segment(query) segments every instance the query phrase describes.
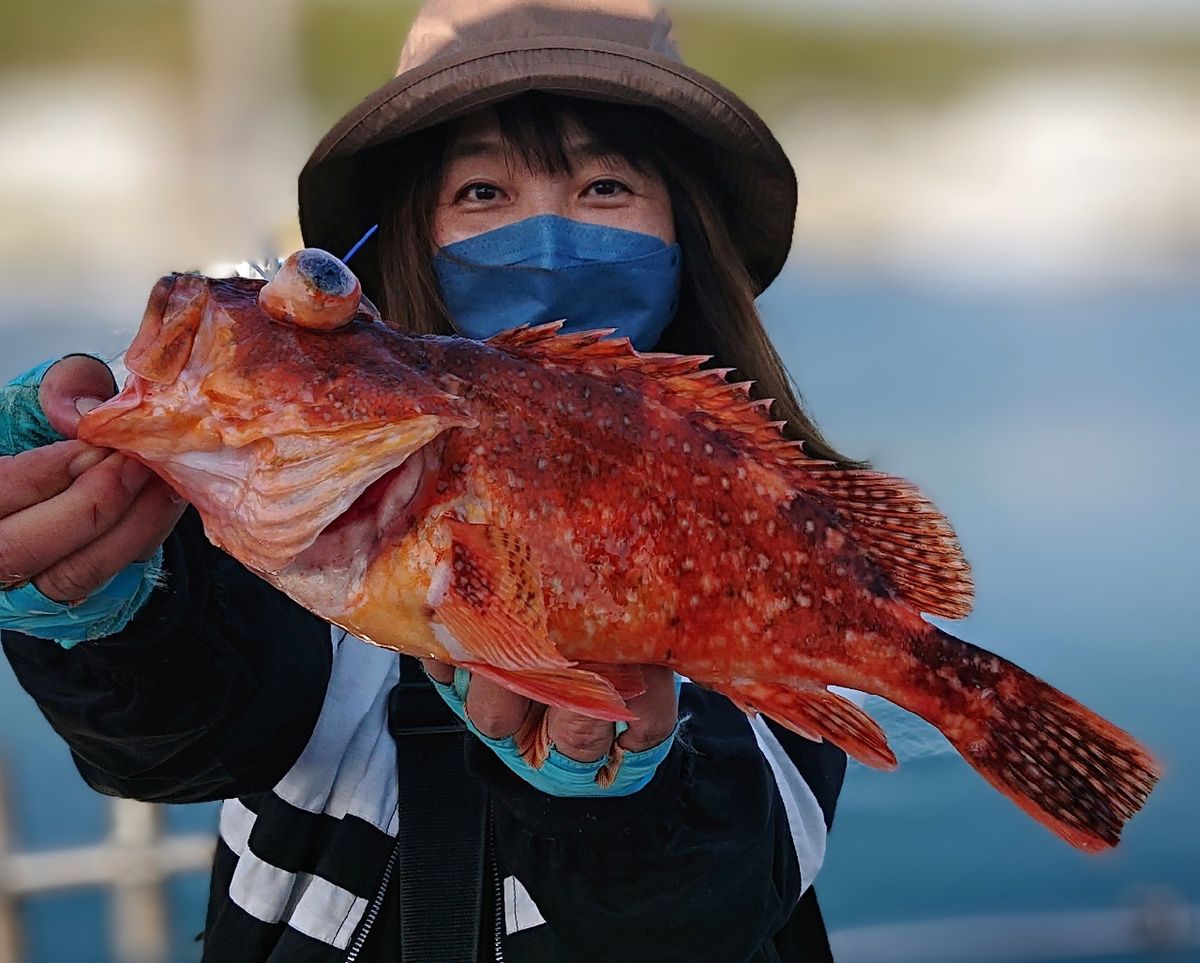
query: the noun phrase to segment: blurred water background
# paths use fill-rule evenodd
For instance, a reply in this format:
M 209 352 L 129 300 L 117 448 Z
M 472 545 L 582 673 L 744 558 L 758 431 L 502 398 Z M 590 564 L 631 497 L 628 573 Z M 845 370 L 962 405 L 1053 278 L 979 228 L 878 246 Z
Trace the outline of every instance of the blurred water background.
M 770 330 L 816 420 L 840 449 L 915 481 L 953 521 L 975 573 L 978 600 L 971 617 L 943 628 L 1021 663 L 1144 740 L 1168 773 L 1115 852 L 1091 857 L 1070 850 L 987 786 L 923 723 L 872 700 L 901 747 L 902 770 L 882 775 L 852 763 L 818 888 L 843 961 L 1068 959 L 1023 941 L 1031 916 L 991 929 L 978 916 L 1098 910 L 1101 924 L 1128 908 L 1200 906 L 1200 752 L 1194 703 L 1200 680 L 1196 640 L 1200 377 L 1200 4 L 1172 0 L 978 3 L 747 0 L 739 4 L 676 3 L 677 30 L 688 60 L 745 96 L 775 128 L 800 174 L 801 203 L 790 267 L 760 302 Z M 296 246 L 294 178 L 313 143 L 337 116 L 389 76 L 413 5 L 379 0 L 58 0 L 5 4 L 0 38 L 0 343 L 8 374 L 70 349 L 116 354 L 129 340 L 159 274 L 281 254 Z M 27 851 L 88 843 L 106 833 L 107 803 L 80 783 L 68 755 L 5 666 L 0 666 L 0 747 L 15 791 L 10 845 Z M 28 901 L 26 960 L 107 963 L 105 895 L 83 889 Z M 195 960 L 208 879 L 196 872 L 171 883 L 173 961 Z M 1200 961 L 1196 948 L 1112 956 L 1103 940 L 1074 959 Z M 172 808 L 167 821 L 177 832 L 215 827 L 213 807 Z M 906 929 L 932 920 L 951 929 Z

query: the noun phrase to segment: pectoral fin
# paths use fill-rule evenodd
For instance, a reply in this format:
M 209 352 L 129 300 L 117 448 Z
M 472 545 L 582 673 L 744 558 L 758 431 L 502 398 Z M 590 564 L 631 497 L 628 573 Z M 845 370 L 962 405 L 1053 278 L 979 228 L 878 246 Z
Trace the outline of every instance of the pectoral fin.
M 445 560 L 449 570 L 439 577 L 429 601 L 437 619 L 450 632 L 450 640 L 439 633 L 451 657 L 461 664 L 478 661 L 501 669 L 522 670 L 538 668 L 568 667 L 575 664 L 563 657 L 548 637 L 541 576 L 528 544 L 518 536 L 496 526 L 472 524 L 448 516 L 442 519 L 450 534 L 450 546 Z
M 496 526 L 471 524 L 447 516 L 444 521 L 450 536 L 446 570 L 435 582 L 429 600 L 435 618 L 434 633 L 454 662 L 539 703 L 562 707 L 590 717 L 614 721 L 634 719 L 615 685 L 602 675 L 580 667 L 562 656 L 548 635 L 540 572 L 527 543 L 517 535 Z M 618 685 L 635 692 L 644 687 L 634 672 L 614 672 Z

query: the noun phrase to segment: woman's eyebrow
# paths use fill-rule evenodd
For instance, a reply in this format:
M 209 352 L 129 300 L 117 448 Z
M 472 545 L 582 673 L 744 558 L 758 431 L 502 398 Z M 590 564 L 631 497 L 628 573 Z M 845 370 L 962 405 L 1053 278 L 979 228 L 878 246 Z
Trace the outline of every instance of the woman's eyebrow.
M 569 141 L 565 146 L 566 153 L 570 156 L 591 160 L 601 159 L 621 163 L 628 163 L 627 159 L 620 153 L 600 142 L 592 139 L 584 139 L 577 141 Z
M 446 160 L 451 161 L 486 156 L 500 155 L 504 153 L 501 142 L 495 139 L 477 139 L 456 142 L 447 151 Z
M 447 163 L 463 160 L 484 157 L 502 157 L 506 160 L 511 156 L 513 148 L 499 138 L 475 138 L 455 142 L 448 148 L 445 159 Z M 578 140 L 570 140 L 563 146 L 567 157 L 575 160 L 586 161 L 599 160 L 606 161 L 609 166 L 623 165 L 632 166 L 624 156 L 595 139 L 587 138 Z

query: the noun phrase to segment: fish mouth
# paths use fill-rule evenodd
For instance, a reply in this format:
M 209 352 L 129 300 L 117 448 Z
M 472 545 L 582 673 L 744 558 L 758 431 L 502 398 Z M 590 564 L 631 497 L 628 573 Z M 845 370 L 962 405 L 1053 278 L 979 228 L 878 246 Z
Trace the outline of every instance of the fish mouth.
M 398 465 L 386 471 L 370 483 L 348 507 L 330 521 L 311 544 L 292 561 L 288 575 L 336 571 L 350 574 L 350 586 L 359 582 L 369 563 L 383 549 L 401 540 L 423 514 L 440 473 L 445 439 L 441 434 L 411 453 Z

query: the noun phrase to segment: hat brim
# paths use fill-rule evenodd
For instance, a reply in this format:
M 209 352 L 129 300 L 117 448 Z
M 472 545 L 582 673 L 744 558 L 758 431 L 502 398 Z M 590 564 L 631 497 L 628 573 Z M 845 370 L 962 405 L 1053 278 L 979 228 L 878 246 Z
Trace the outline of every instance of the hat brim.
M 374 92 L 337 122 L 316 147 L 299 176 L 299 215 L 304 244 L 344 254 L 380 216 L 390 184 L 382 183 L 384 172 L 371 160 L 377 149 L 415 132 L 533 90 L 654 108 L 665 112 L 716 148 L 709 160 L 721 184 L 731 236 L 744 261 L 757 295 L 780 273 L 791 244 L 797 197 L 795 173 L 777 140 L 755 112 L 720 84 L 672 59 L 638 48 L 606 42 L 540 38 L 526 46 L 511 42 L 473 48 L 467 56 L 436 60 L 401 74 Z M 375 278 L 373 245 L 356 254 L 356 270 Z

